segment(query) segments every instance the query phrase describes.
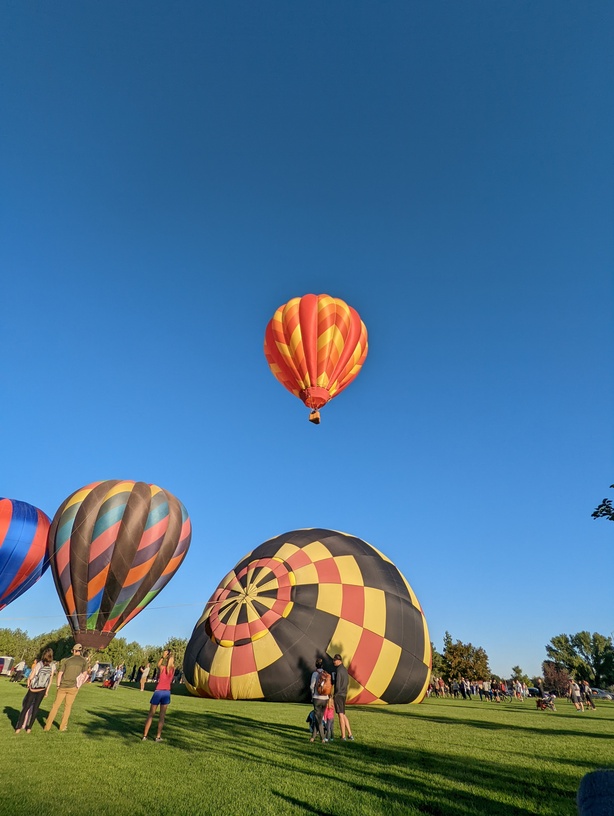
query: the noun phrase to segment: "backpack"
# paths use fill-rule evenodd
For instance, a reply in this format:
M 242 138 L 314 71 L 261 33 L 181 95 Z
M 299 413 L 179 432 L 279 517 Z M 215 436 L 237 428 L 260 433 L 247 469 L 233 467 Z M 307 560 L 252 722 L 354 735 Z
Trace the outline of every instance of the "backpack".
M 52 666 L 43 664 L 39 669 L 33 678 L 30 684 L 30 689 L 37 690 L 46 689 L 49 685 L 52 674 Z
M 332 679 L 330 674 L 326 671 L 322 670 L 319 675 L 316 685 L 316 691 L 319 696 L 329 696 L 332 691 Z

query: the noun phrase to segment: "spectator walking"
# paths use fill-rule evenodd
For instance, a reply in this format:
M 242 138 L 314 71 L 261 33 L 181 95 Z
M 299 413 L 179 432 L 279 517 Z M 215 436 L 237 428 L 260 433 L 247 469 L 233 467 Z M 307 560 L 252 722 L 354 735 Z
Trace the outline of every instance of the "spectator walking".
M 72 707 L 78 691 L 77 679 L 87 668 L 87 661 L 82 655 L 83 647 L 78 643 L 73 646 L 71 657 L 64 659 L 60 663 L 57 678 L 57 688 L 56 697 L 44 727 L 44 731 L 49 731 L 62 704 L 64 704 L 63 714 L 59 729 L 61 732 L 66 731 Z
M 43 697 L 47 697 L 55 669 L 53 662 L 53 650 L 49 648 L 42 653 L 40 661 L 36 662 L 28 678 L 27 691 L 22 704 L 22 708 L 15 729 L 16 734 L 25 729 L 26 733 L 31 733 L 31 727 L 37 716 Z

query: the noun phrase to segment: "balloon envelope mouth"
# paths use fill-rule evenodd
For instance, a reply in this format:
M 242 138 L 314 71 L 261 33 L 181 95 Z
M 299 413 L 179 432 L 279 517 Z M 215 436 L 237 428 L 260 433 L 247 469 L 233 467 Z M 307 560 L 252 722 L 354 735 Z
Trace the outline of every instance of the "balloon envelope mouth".
M 316 386 L 314 387 L 309 387 L 301 391 L 299 396 L 306 406 L 316 410 L 322 408 L 331 398 L 329 391 L 325 388 Z
M 82 630 L 74 632 L 73 636 L 76 643 L 81 643 L 84 648 L 92 648 L 98 650 L 104 650 L 115 636 L 115 632 L 101 632 L 94 630 Z

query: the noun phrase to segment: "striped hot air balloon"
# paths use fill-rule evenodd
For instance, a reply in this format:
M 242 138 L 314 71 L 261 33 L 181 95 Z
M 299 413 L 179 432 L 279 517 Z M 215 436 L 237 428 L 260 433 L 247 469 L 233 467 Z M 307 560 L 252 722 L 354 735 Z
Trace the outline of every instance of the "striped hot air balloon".
M 144 608 L 157 595 L 173 576 L 187 553 L 191 537 L 191 523 L 184 505 L 170 493 L 157 486 L 141 482 L 112 480 L 93 483 L 78 490 L 65 500 L 56 513 L 49 532 L 49 554 L 56 587 L 75 639 L 87 647 L 104 648 L 119 630 Z
M 6 606 L 30 588 L 38 580 L 48 567 L 48 561 L 46 555 L 47 538 L 50 520 L 41 510 L 25 502 L 0 497 L 0 610 Z
M 426 621 L 417 598 L 401 573 L 384 555 L 359 538 L 326 529 L 295 530 L 267 541 L 242 559 L 221 582 L 196 625 L 184 656 L 185 683 L 193 694 L 205 697 L 236 699 L 257 699 L 279 702 L 299 702 L 309 700 L 309 682 L 315 659 L 321 655 L 326 660 L 339 652 L 347 662 L 350 679 L 347 704 L 410 703 L 422 700 L 430 678 L 431 648 Z
M 299 298 L 294 298 L 278 308 L 265 331 L 264 352 L 272 372 L 282 385 L 312 409 L 311 420 L 317 424 L 319 420 L 319 409 L 346 388 L 354 379 L 360 371 L 368 352 L 367 329 L 356 311 L 342 300 L 325 295 L 309 294 Z

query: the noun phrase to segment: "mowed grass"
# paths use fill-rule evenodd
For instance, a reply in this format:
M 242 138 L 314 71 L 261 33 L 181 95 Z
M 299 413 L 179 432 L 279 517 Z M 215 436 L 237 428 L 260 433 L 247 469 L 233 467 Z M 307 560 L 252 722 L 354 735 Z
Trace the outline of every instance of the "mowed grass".
M 576 814 L 575 794 L 582 775 L 593 769 L 612 766 L 612 739 L 614 735 L 614 703 L 602 703 L 595 712 L 579 713 L 563 700 L 555 713 L 537 711 L 534 702 L 493 704 L 458 700 L 427 700 L 420 705 L 350 708 L 349 715 L 357 741 L 343 744 L 338 738 L 330 745 L 311 744 L 305 723 L 309 706 L 204 700 L 189 697 L 182 687 L 173 695 L 161 744 L 154 742 L 156 720 L 147 743 L 140 740 L 151 694 L 128 685 L 111 692 L 97 684 L 80 689 L 67 732 L 42 733 L 42 724 L 56 690 L 43 702 L 39 719 L 31 735 L 13 733 L 24 692 L 23 687 L 0 678 L 3 716 L 0 729 L 0 814 L 54 813 L 60 816 L 93 812 L 96 816 L 212 814 L 264 816 L 268 814 L 328 814 L 332 816 L 443 814 L 451 816 L 542 814 Z

